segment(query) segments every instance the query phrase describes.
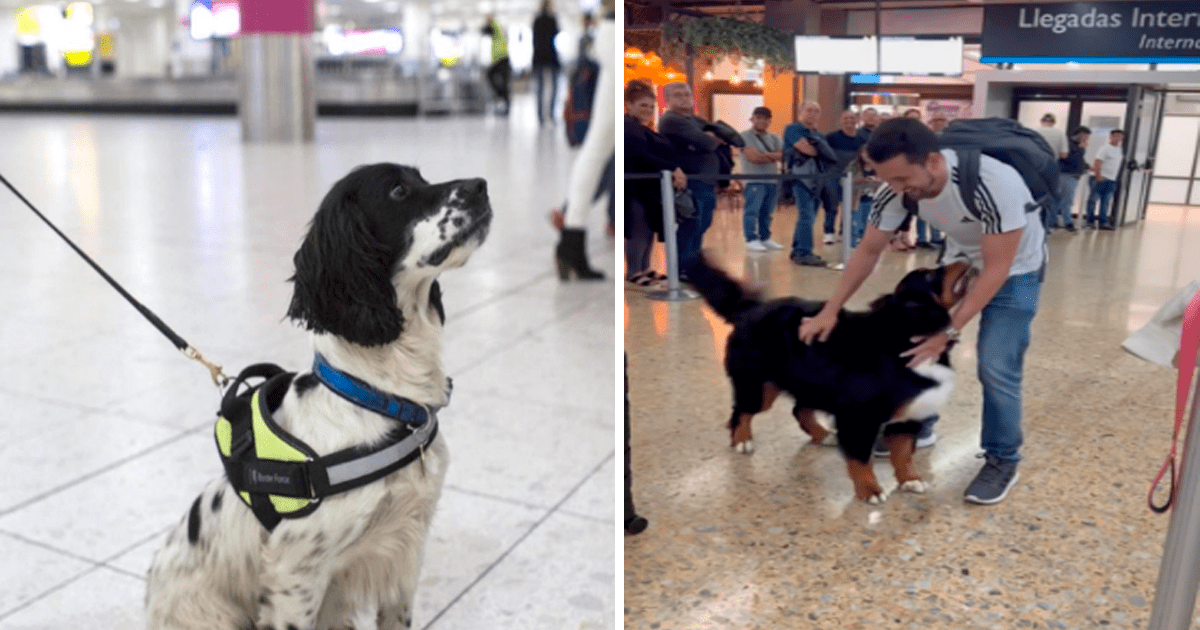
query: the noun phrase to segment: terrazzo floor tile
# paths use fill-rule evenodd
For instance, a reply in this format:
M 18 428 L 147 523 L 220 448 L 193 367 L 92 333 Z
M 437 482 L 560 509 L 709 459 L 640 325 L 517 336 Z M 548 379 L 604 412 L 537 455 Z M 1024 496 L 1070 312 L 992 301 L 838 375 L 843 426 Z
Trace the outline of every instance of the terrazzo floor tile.
M 1117 231 L 1050 234 L 1050 263 L 1025 367 L 1022 477 L 1004 502 L 988 507 L 965 504 L 961 493 L 978 469 L 980 389 L 974 374 L 976 325 L 969 326 L 951 357 L 959 376 L 957 388 L 936 426 L 937 445 L 917 452 L 916 469 L 932 485 L 926 495 L 894 495 L 878 507 L 856 501 L 839 452 L 811 444 L 790 416 L 791 400 L 782 400 L 754 420 L 756 452 L 748 456 L 731 451 L 727 429 L 731 390 L 722 366 L 729 325 L 697 301 L 663 305 L 631 290 L 625 295 L 625 345 L 629 358 L 634 494 L 639 512 L 651 521 L 645 533 L 624 538 L 624 625 L 628 629 L 795 628 L 834 630 L 893 628 L 1147 628 L 1168 520 L 1146 508 L 1146 491 L 1169 449 L 1173 410 L 1174 373 L 1128 355 L 1118 345 L 1178 289 L 1200 274 L 1200 209 L 1152 206 L 1145 223 Z M 740 234 L 740 215 L 721 209 L 705 241 L 721 266 L 774 294 L 826 299 L 836 286 L 838 271 L 794 267 L 783 254 L 745 254 Z M 934 262 L 931 253 L 889 253 L 849 306 L 856 309 L 890 288 L 908 269 Z M 796 217 L 793 209 L 782 209 L 775 217 L 776 241 L 784 242 Z M 874 464 L 885 487 L 896 483 L 885 459 Z M 837 253 L 818 246 L 818 253 L 833 259 Z
M 556 512 L 534 529 L 527 539 L 481 579 L 480 583 L 428 627 L 436 629 L 480 627 L 517 630 L 530 627 L 593 630 L 611 627 L 615 595 L 615 578 L 612 564 L 593 560 L 604 549 L 613 545 L 610 524 Z

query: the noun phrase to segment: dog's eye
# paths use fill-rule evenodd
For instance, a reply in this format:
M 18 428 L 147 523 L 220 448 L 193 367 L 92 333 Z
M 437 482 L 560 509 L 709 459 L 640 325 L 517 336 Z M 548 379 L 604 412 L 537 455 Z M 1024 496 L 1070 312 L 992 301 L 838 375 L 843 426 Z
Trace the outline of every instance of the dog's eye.
M 389 195 L 392 199 L 398 200 L 402 198 L 408 191 L 401 185 L 396 185 L 391 191 Z

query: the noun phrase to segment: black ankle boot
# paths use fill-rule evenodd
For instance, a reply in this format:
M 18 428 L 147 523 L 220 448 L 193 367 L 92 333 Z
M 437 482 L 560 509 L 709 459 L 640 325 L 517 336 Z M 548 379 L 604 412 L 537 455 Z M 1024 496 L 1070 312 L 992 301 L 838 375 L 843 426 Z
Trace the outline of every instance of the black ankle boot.
M 572 272 L 579 280 L 601 280 L 605 277 L 603 273 L 589 267 L 586 253 L 585 240 L 586 234 L 582 228 L 563 228 L 561 238 L 556 248 L 556 259 L 558 271 L 561 280 L 568 280 Z

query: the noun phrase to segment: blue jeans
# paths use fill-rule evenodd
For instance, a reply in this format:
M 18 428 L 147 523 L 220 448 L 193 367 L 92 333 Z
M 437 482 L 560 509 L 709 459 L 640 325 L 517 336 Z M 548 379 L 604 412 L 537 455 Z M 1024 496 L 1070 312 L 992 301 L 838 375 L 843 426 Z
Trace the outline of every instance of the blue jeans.
M 918 217 L 916 226 L 917 234 L 917 243 L 922 244 L 941 244 L 943 240 L 942 234 L 936 229 L 919 218 Z
M 770 236 L 772 215 L 775 208 L 778 195 L 778 186 L 774 183 L 766 183 L 752 182 L 746 184 L 744 190 L 744 205 L 743 228 L 746 242 L 768 240 Z
M 812 254 L 813 234 L 813 226 L 815 221 L 817 197 L 801 183 L 793 183 L 793 194 L 796 204 L 798 215 L 793 237 L 791 255 L 793 257 L 802 257 Z
M 1109 208 L 1110 202 L 1114 195 L 1116 187 L 1116 181 L 1112 180 L 1105 180 L 1094 184 L 1091 190 L 1087 204 L 1086 215 L 1088 224 L 1092 224 L 1094 220 L 1094 211 L 1097 197 L 1100 201 L 1099 219 L 1101 225 L 1106 226 L 1111 224 L 1112 220 L 1109 216 Z
M 534 68 L 533 73 L 536 78 L 536 87 L 537 109 L 539 123 L 553 119 L 555 110 L 559 73 L 560 69 L 556 66 L 540 66 Z M 545 110 L 543 93 L 544 89 L 548 84 L 549 90 L 549 107 Z M 550 76 L 547 82 L 547 75 Z
M 841 181 L 838 179 L 820 180 L 817 183 L 821 186 L 820 197 L 820 201 L 825 210 L 824 219 L 824 234 L 836 234 L 836 223 L 838 215 L 838 208 L 841 202 L 842 192 Z
M 982 311 L 977 347 L 978 363 L 977 373 L 982 386 L 983 398 L 981 446 L 988 455 L 1002 459 L 1017 461 L 1022 443 L 1022 398 L 1021 389 L 1024 356 L 1030 342 L 1031 323 L 1036 313 L 1042 281 L 1042 271 L 1037 271 L 1010 277 Z
M 859 242 L 863 237 L 872 205 L 872 198 L 865 196 L 860 198 L 859 206 L 852 212 L 851 245 L 852 248 L 856 247 Z
M 1061 174 L 1059 182 L 1060 186 L 1059 192 L 1061 199 L 1056 211 L 1056 216 L 1052 216 L 1048 219 L 1049 227 L 1057 227 L 1060 218 L 1062 227 L 1073 226 L 1073 220 L 1071 214 L 1075 192 L 1079 182 L 1080 176 L 1068 174 Z
M 678 239 L 679 261 L 685 260 L 690 256 L 700 251 L 704 234 L 711 224 L 716 203 L 716 195 L 714 185 L 710 183 L 689 179 L 687 185 L 693 196 L 696 208 L 696 216 L 690 220 L 681 221 L 678 228 Z

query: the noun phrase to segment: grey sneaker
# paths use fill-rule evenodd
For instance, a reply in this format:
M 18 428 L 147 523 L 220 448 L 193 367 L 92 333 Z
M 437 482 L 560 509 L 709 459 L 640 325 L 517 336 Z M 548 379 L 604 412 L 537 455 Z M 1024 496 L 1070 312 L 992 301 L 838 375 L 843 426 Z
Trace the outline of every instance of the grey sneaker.
M 997 503 L 1003 500 L 1019 478 L 1019 474 L 1017 470 L 1018 462 L 1013 460 L 1005 460 L 991 456 L 979 455 L 985 459 L 985 464 L 975 478 L 968 486 L 964 494 L 965 501 L 983 505 L 989 505 Z
M 811 253 L 803 256 L 792 255 L 789 260 L 798 265 L 806 266 L 825 267 L 827 262 L 819 256 Z

